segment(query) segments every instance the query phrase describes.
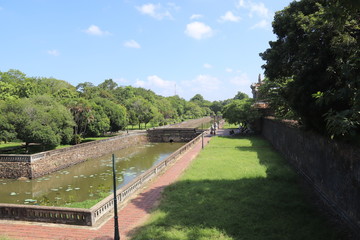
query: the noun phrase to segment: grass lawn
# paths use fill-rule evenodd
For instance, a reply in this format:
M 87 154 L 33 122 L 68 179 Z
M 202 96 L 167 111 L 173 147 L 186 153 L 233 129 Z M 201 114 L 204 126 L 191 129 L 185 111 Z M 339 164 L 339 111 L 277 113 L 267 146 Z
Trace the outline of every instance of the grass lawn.
M 9 238 L 5 236 L 0 235 L 0 240 L 16 240 L 12 238 Z
M 0 146 L 0 152 L 7 149 L 8 148 L 12 148 L 19 147 L 11 151 L 8 151 L 5 153 L 10 154 L 33 154 L 45 151 L 69 147 L 75 145 L 60 145 L 54 148 L 50 148 L 46 146 L 45 147 L 40 145 L 30 145 L 28 148 L 28 152 L 26 152 L 26 148 L 21 148 L 21 146 L 25 143 L 19 142 L 11 142 L 7 143 L 1 143 Z M 117 135 L 108 135 L 110 136 L 100 137 L 92 137 L 84 138 L 81 143 L 83 143 L 100 140 L 106 139 Z
M 13 142 L 5 143 L 1 142 L 0 145 L 0 151 L 3 150 L 7 149 L 8 148 L 19 147 L 23 144 L 20 142 Z
M 346 239 L 343 233 L 337 231 L 315 207 L 303 192 L 296 175 L 279 154 L 273 150 L 269 143 L 259 137 L 234 138 L 222 137 L 214 137 L 192 164 L 177 183 L 171 185 L 165 189 L 163 198 L 158 208 L 153 211 L 149 221 L 137 231 L 132 240 L 146 239 L 181 240 L 189 239 L 200 240 L 230 240 L 238 239 L 261 240 L 268 239 L 281 240 L 286 239 L 297 240 L 332 240 Z

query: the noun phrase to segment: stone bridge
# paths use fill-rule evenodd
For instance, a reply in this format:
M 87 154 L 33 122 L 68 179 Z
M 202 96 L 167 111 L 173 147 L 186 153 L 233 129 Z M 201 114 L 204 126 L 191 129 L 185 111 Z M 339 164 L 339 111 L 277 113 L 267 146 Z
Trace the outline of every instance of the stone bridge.
M 151 129 L 147 130 L 148 134 L 148 138 L 150 142 L 188 142 L 190 141 L 202 133 L 204 131 L 194 128 L 153 128 L 155 129 Z

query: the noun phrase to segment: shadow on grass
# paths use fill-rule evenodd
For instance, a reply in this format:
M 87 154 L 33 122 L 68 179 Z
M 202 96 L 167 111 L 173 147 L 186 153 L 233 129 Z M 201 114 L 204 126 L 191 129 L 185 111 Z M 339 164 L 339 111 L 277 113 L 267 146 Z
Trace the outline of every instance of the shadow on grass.
M 234 146 L 240 153 L 256 153 L 260 164 L 266 167 L 266 177 L 244 178 L 233 180 L 224 179 L 198 180 L 182 180 L 166 188 L 163 195 L 164 197 L 158 209 L 154 211 L 152 220 L 146 226 L 134 230 L 134 239 L 162 239 L 170 240 L 191 239 L 195 240 L 206 239 L 247 239 L 252 240 L 277 239 L 315 239 L 333 240 L 348 239 L 345 233 L 335 229 L 308 200 L 299 185 L 296 175 L 278 154 L 263 140 L 257 137 L 246 137 L 252 143 L 248 146 Z M 146 199 L 155 193 L 151 191 L 134 203 L 149 212 L 150 208 L 144 208 Z

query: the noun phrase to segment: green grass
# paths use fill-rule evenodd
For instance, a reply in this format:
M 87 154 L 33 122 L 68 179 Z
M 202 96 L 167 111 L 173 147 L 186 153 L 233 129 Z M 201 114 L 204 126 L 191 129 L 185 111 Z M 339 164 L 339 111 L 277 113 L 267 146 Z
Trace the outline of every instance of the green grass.
M 16 240 L 14 238 L 10 238 L 6 236 L 0 235 L 0 240 Z
M 100 197 L 96 199 L 92 199 L 86 200 L 82 202 L 76 202 L 70 203 L 63 205 L 63 207 L 78 208 L 90 209 L 90 208 L 94 206 L 105 198 L 111 194 L 109 193 L 100 193 Z
M 165 189 L 163 198 L 158 208 L 153 211 L 150 220 L 142 227 L 136 231 L 133 240 L 145 239 L 182 240 L 190 239 L 203 240 L 231 240 L 238 239 L 261 240 L 268 239 L 315 240 L 347 239 L 340 232 L 336 230 L 314 206 L 303 192 L 296 175 L 279 154 L 275 152 L 267 142 L 259 137 L 236 138 L 214 137 L 192 164 L 177 183 L 171 185 Z
M 6 144 L 2 143 L 0 145 L 0 152 L 7 149 L 8 148 L 19 147 L 11 151 L 6 151 L 6 153 L 11 154 L 33 154 L 45 151 L 57 149 L 60 149 L 72 146 L 74 145 L 60 145 L 54 148 L 52 148 L 45 146 L 45 147 L 41 145 L 31 145 L 28 147 L 28 151 L 26 151 L 26 148 L 21 148 L 21 147 L 24 143 L 11 142 Z M 110 136 L 100 137 L 90 137 L 82 139 L 82 143 L 90 142 L 93 141 L 106 139 L 117 135 L 108 135 Z
M 226 121 L 222 128 L 225 129 L 235 129 L 239 128 L 239 125 L 237 124 L 231 124 L 227 122 Z
M 15 142 L 3 143 L 4 142 L 0 143 L 0 151 L 2 150 L 6 150 L 6 149 L 15 147 L 19 147 L 23 144 L 20 142 Z

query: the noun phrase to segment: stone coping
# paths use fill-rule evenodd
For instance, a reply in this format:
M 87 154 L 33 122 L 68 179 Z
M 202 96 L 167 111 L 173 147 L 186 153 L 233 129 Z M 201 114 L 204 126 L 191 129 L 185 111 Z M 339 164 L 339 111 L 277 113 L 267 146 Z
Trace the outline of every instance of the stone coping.
M 131 136 L 143 135 L 146 134 L 146 131 L 137 131 L 139 132 L 122 135 L 112 137 L 105 139 L 94 141 L 79 144 L 71 146 L 64 148 L 46 151 L 38 153 L 32 154 L 0 154 L 0 162 L 34 162 L 43 158 L 46 157 L 59 154 L 64 152 L 71 151 L 75 149 L 81 148 L 106 142 L 112 141 Z

